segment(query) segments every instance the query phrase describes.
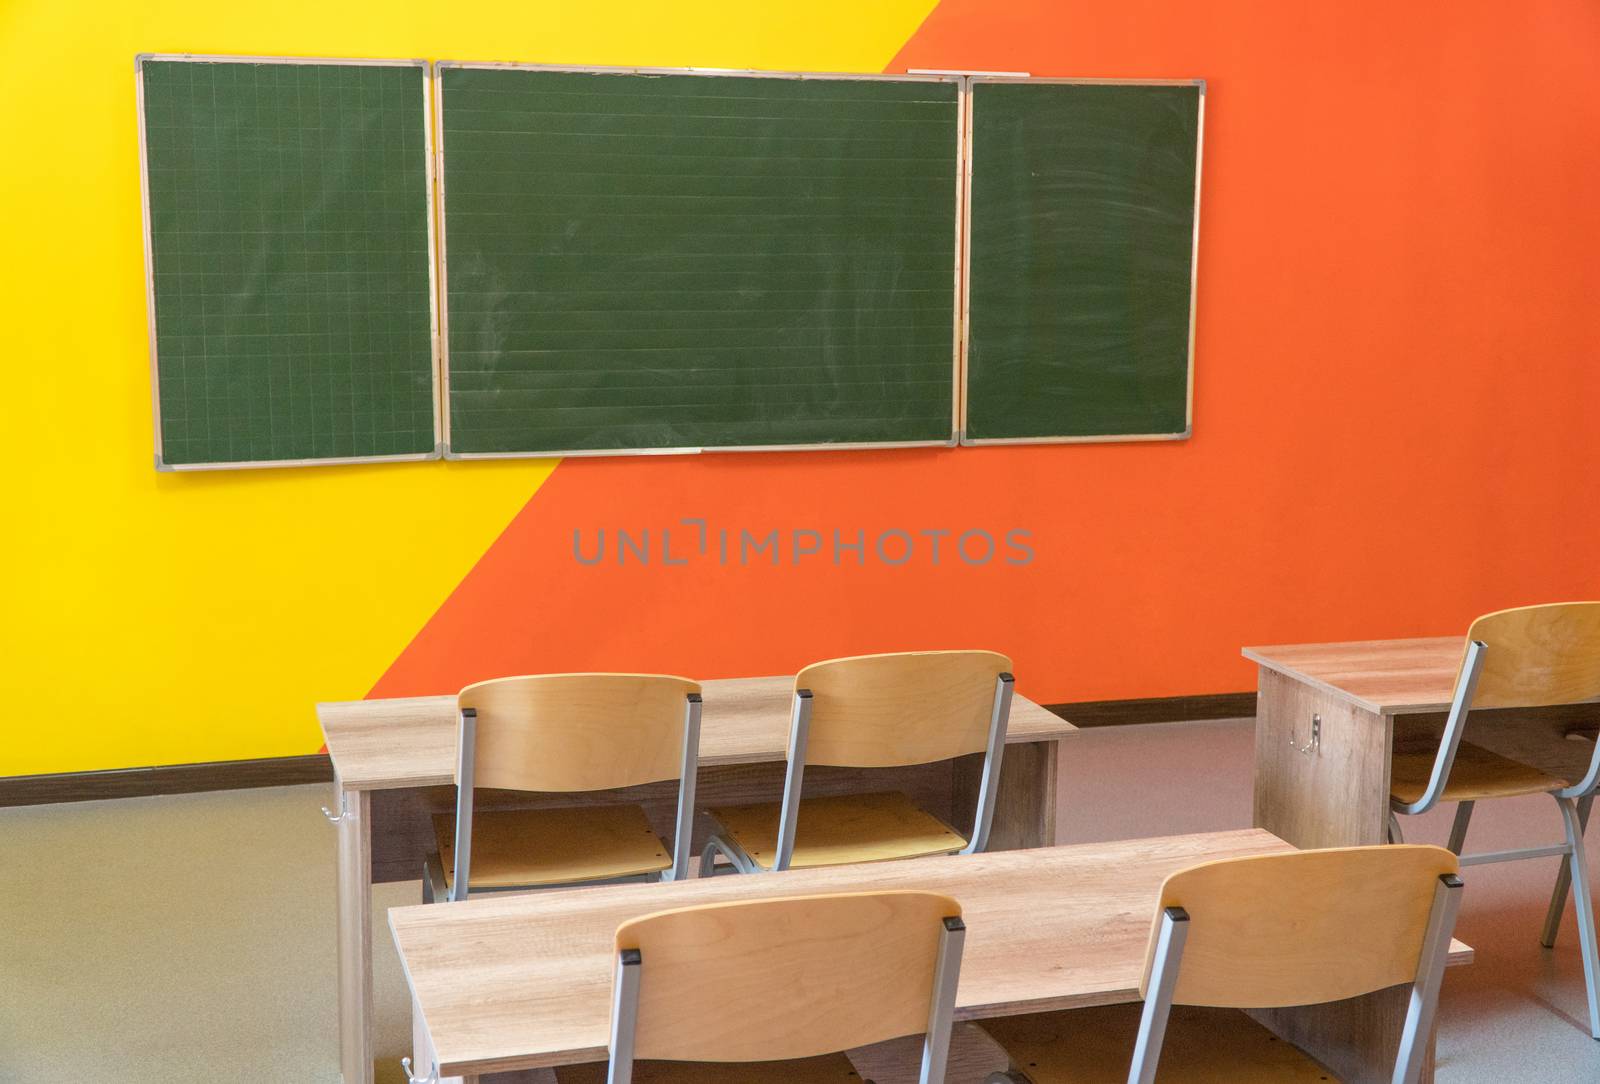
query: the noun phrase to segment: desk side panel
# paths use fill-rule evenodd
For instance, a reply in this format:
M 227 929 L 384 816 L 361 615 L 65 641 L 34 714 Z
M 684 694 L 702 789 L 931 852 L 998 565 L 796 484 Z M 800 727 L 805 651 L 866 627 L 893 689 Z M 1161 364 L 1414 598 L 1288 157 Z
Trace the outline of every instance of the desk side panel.
M 1259 676 L 1253 823 L 1300 848 L 1312 848 L 1380 844 L 1385 841 L 1390 769 L 1391 718 L 1358 708 L 1349 701 L 1263 667 Z M 1317 749 L 1304 753 L 1316 717 L 1320 717 L 1320 739 Z

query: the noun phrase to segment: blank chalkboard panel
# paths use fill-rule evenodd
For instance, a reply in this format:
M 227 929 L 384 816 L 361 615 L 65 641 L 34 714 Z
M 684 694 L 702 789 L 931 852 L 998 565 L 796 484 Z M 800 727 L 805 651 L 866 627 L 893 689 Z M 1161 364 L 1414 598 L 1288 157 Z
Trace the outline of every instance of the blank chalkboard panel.
M 447 451 L 450 456 L 953 442 L 960 82 L 949 78 L 799 77 L 558 69 L 438 64 L 446 349 Z
M 145 56 L 138 69 L 158 467 L 246 466 L 436 456 L 436 358 L 426 64 L 420 61 L 315 61 Z
M 972 80 L 968 312 L 963 443 L 1174 438 L 1190 431 L 1194 275 L 1203 84 L 978 80 Z

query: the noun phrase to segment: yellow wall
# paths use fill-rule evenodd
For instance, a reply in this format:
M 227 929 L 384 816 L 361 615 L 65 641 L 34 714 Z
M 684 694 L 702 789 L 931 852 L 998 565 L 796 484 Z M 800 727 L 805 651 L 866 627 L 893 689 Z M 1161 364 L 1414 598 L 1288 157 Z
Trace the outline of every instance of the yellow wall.
M 363 695 L 553 469 L 551 461 L 401 465 L 176 475 L 154 472 L 132 61 L 138 52 L 201 52 L 880 71 L 934 5 L 932 0 L 742 4 L 523 0 L 519 2 L 286 2 L 249 8 L 208 0 L 124 3 L 0 0 L 0 95 L 7 102 L 0 187 L 9 251 L 0 282 L 9 331 L 3 416 L 11 445 L 5 538 L 4 640 L 0 644 L 0 696 L 11 712 L 0 747 L 0 776 L 309 753 L 321 744 L 311 703 Z

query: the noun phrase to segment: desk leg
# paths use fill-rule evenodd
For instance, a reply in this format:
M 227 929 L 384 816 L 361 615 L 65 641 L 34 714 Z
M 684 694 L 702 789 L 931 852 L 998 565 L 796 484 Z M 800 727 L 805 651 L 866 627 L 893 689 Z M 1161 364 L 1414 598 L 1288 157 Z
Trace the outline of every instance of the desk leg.
M 371 803 L 369 791 L 342 791 L 345 802 L 345 817 L 337 826 L 337 901 L 338 1003 L 341 1077 L 344 1084 L 373 1084 L 372 1035 L 372 955 L 370 918 L 371 898 Z
M 1260 671 L 1255 748 L 1254 823 L 1301 849 L 1385 843 L 1393 718 L 1360 709 L 1341 698 L 1263 667 Z M 1321 718 L 1316 748 L 1302 751 L 1312 739 L 1313 718 Z
M 1253 1010 L 1250 1014 L 1285 1040 L 1290 1041 L 1332 1069 L 1346 1084 L 1390 1084 L 1410 996 L 1410 985 L 1402 985 L 1360 997 L 1325 1004 L 1272 1010 Z M 1430 1084 L 1434 1079 L 1434 1047 L 1431 1035 L 1418 1084 Z
M 1020 849 L 1054 845 L 1055 840 L 1058 769 L 1058 741 L 1007 744 L 1004 752 L 989 845 L 990 850 Z M 973 762 L 971 770 L 964 770 L 957 761 L 952 808 L 956 826 L 964 832 L 969 831 L 975 811 L 979 779 L 978 758 L 970 758 Z

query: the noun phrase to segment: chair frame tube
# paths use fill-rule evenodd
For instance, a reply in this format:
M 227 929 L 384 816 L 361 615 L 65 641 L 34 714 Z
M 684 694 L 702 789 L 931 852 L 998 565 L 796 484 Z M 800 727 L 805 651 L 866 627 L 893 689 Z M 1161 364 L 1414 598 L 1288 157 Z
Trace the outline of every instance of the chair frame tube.
M 459 713 L 460 724 L 458 748 L 457 785 L 453 879 L 449 892 L 449 901 L 465 900 L 469 894 L 469 878 L 474 800 L 475 748 L 477 713 L 475 708 L 462 708 Z
M 1570 852 L 1570 844 L 1563 843 L 1538 847 L 1522 848 L 1490 852 L 1482 852 L 1461 856 L 1460 864 L 1463 868 L 1471 866 L 1527 859 L 1557 856 L 1567 856 Z
M 1546 949 L 1554 946 L 1570 886 L 1571 871 L 1570 864 L 1564 862 L 1560 866 L 1540 942 Z M 1585 831 L 1594 799 L 1594 795 L 1590 794 L 1577 799 L 1576 805 L 1580 840 Z
M 1434 899 L 1425 931 L 1402 1033 L 1393 1076 L 1393 1084 L 1415 1084 L 1420 1078 L 1428 1053 L 1440 986 L 1447 964 L 1450 945 L 1463 888 L 1461 880 L 1454 873 L 1439 876 Z
M 690 857 L 693 852 L 693 834 L 698 764 L 698 753 L 703 707 L 701 693 L 686 694 L 684 729 L 679 792 L 673 846 L 673 864 L 663 876 L 663 880 L 679 881 L 688 878 Z
M 968 845 L 958 853 L 964 854 L 980 853 L 987 849 L 994 813 L 1014 687 L 1014 676 L 1008 672 L 1003 672 L 997 677 L 989 731 L 972 835 Z
M 1600 786 L 1600 741 L 1596 741 L 1595 750 L 1591 757 L 1589 766 L 1584 776 L 1579 783 L 1555 792 L 1560 798 L 1591 798 Z
M 615 973 L 609 1049 L 608 1084 L 631 1084 L 632 1079 L 642 957 L 639 949 L 621 949 L 618 954 Z
M 743 854 L 742 849 L 713 834 L 707 841 L 702 851 L 698 873 L 699 877 L 715 876 L 715 855 L 720 854 L 727 858 L 734 872 L 739 874 L 762 872 L 762 868 L 756 865 Z
M 1600 1039 L 1600 945 L 1597 940 L 1591 888 L 1583 839 L 1584 826 L 1579 817 L 1575 799 L 1557 794 L 1556 801 L 1562 814 L 1567 842 L 1567 862 L 1577 921 L 1585 977 L 1590 1031 L 1593 1038 Z
M 1189 928 L 1190 917 L 1182 907 L 1169 907 L 1163 910 L 1135 1047 L 1128 1077 L 1129 1084 L 1155 1084 L 1161 1051 L 1175 992 L 1182 955 Z
M 1417 815 L 1431 810 L 1437 803 L 1447 783 L 1459 746 L 1481 672 L 1487 645 L 1481 641 L 1471 641 L 1468 645 L 1461 677 L 1458 681 L 1428 785 L 1422 797 L 1411 803 L 1393 802 L 1394 811 L 1408 815 Z
M 1460 801 L 1458 805 L 1446 848 L 1459 857 L 1462 853 L 1466 836 L 1475 804 L 1475 801 Z
M 424 859 L 423 880 L 423 903 L 430 904 L 449 899 L 449 890 L 441 863 L 437 854 L 430 854 Z
M 919 1084 L 943 1084 L 946 1076 L 955 1004 L 966 930 L 962 917 L 950 916 L 943 918 L 933 979 L 928 1025 L 925 1035 L 921 1070 Z
M 788 870 L 793 855 L 814 695 L 810 689 L 796 689 L 794 696 L 786 768 L 786 774 L 776 849 L 772 868 L 773 872 Z

